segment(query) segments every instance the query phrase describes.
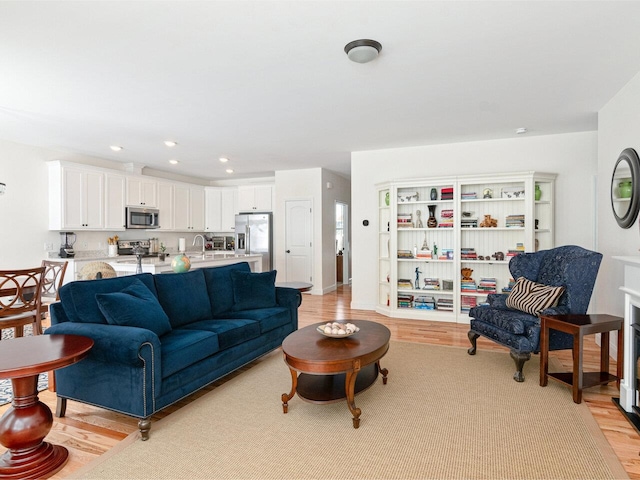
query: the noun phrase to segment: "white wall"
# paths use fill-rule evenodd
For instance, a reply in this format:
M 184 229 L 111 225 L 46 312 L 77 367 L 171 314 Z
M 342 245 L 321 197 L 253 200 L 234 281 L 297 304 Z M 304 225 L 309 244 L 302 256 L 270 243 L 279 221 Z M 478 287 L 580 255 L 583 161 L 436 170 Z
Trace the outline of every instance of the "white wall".
M 313 285 L 312 294 L 322 294 L 336 289 L 335 254 L 335 201 L 350 203 L 350 184 L 348 180 L 329 171 L 319 168 L 279 171 L 275 172 L 275 185 L 276 197 L 274 215 L 274 261 L 275 267 L 278 271 L 278 280 L 286 281 L 285 254 L 285 201 L 290 200 L 311 200 L 313 212 L 312 238 L 313 246 Z M 326 189 L 327 182 L 331 182 L 332 188 Z
M 594 182 L 598 169 L 596 131 L 569 134 L 542 136 L 526 136 L 510 139 L 358 152 L 352 153 L 352 252 L 353 256 L 352 295 L 352 308 L 371 309 L 375 308 L 377 289 L 377 216 L 378 211 L 375 184 L 389 180 L 435 176 L 480 174 L 498 172 L 540 171 L 558 174 L 556 185 L 556 245 L 574 244 L 591 249 L 595 248 Z M 363 220 L 369 220 L 369 226 L 363 226 Z
M 598 118 L 598 176 L 601 180 L 598 187 L 598 198 L 597 207 L 598 229 L 597 239 L 598 249 L 604 255 L 596 286 L 595 294 L 600 313 L 608 313 L 620 316 L 624 316 L 624 295 L 618 290 L 623 283 L 623 269 L 620 262 L 613 260 L 611 256 L 639 256 L 640 236 L 637 222 L 628 229 L 623 229 L 617 225 L 611 209 L 610 194 L 610 185 L 613 169 L 620 153 L 626 148 L 633 148 L 640 153 L 640 72 L 600 110 Z

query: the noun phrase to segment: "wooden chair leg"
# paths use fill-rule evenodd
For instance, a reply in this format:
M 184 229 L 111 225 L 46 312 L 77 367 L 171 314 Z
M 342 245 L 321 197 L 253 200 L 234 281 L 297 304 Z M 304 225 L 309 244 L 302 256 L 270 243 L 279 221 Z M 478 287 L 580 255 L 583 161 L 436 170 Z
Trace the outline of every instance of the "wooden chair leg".
M 52 392 L 56 392 L 55 376 L 55 372 L 54 371 L 50 371 L 47 373 L 48 377 L 48 390 Z
M 67 403 L 67 399 L 62 397 L 57 396 L 56 414 L 55 412 L 56 417 L 60 418 L 65 416 Z
M 523 374 L 523 367 L 525 362 L 531 358 L 531 353 L 526 353 L 516 352 L 512 350 L 510 354 L 516 365 L 516 371 L 513 377 L 515 381 L 520 382 L 524 382 L 525 378 Z

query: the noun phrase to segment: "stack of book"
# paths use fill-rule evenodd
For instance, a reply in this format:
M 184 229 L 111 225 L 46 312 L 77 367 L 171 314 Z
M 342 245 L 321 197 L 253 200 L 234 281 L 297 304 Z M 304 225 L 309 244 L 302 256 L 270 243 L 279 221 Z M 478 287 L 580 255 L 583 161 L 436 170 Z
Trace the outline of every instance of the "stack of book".
M 518 227 L 523 228 L 525 225 L 525 216 L 523 215 L 508 215 L 506 218 L 506 227 Z
M 413 289 L 413 285 L 411 280 L 407 279 L 398 279 L 398 289 Z
M 440 254 L 438 258 L 441 260 L 453 260 L 453 249 L 452 249 L 445 248 L 441 249 Z
M 453 198 L 453 187 L 445 187 L 441 188 L 441 200 L 452 200 Z
M 485 293 L 487 294 L 492 293 L 496 293 L 496 289 L 497 287 L 496 283 L 496 279 L 491 277 L 485 277 L 481 279 L 477 288 L 479 293 Z
M 435 278 L 424 278 L 424 285 L 423 289 L 426 290 L 440 290 L 440 283 L 439 279 Z
M 462 292 L 475 293 L 477 292 L 477 287 L 475 281 L 472 279 L 462 279 L 461 282 L 461 290 Z
M 461 259 L 464 260 L 477 260 L 477 254 L 475 250 L 475 248 L 461 248 Z
M 414 299 L 414 309 L 434 310 L 436 307 L 436 305 L 434 297 L 420 296 Z
M 453 223 L 453 209 L 443 209 L 441 212 L 441 219 L 438 225 L 439 228 L 451 228 L 454 226 Z
M 461 198 L 462 200 L 466 200 L 477 199 L 477 197 L 476 192 L 462 192 L 461 194 Z
M 410 213 L 398 213 L 397 216 L 397 224 L 398 228 L 409 228 L 413 227 L 412 218 L 412 214 Z
M 429 259 L 433 258 L 432 253 L 430 250 L 418 250 L 416 256 L 418 258 Z
M 476 216 L 472 216 L 472 212 L 468 212 L 466 216 L 464 211 L 463 214 L 461 218 L 461 227 L 464 228 L 477 228 L 478 226 L 478 219 Z
M 505 293 L 510 293 L 515 283 L 515 280 L 512 278 L 510 278 L 507 286 L 502 288 L 502 292 Z
M 413 299 L 413 295 L 402 294 L 398 294 L 398 307 L 401 308 L 412 308 Z
M 512 257 L 521 253 L 525 252 L 524 244 L 522 243 L 517 243 L 515 249 L 509 249 L 507 253 L 507 257 Z
M 465 295 L 461 296 L 461 312 L 469 312 L 469 310 L 477 305 L 477 298 L 474 296 L 463 296 Z
M 413 255 L 411 251 L 409 250 L 398 250 L 397 253 L 397 257 L 398 259 L 402 259 L 413 258 Z
M 436 308 L 438 310 L 449 311 L 453 311 L 453 300 L 450 298 L 439 298 L 437 299 Z

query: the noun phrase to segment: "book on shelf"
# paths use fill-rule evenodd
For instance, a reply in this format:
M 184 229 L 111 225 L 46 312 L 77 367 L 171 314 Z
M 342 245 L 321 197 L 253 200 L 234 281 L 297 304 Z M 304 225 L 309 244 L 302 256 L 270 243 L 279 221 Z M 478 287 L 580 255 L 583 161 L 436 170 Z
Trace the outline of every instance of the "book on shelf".
M 440 280 L 437 278 L 424 278 L 423 283 L 424 283 L 423 290 L 440 290 Z
M 413 295 L 399 294 L 398 293 L 397 300 L 397 304 L 399 308 L 412 308 L 413 300 Z
M 461 298 L 461 312 L 469 312 L 470 309 L 476 306 L 477 306 L 477 298 L 474 296 L 468 296 L 462 295 Z
M 461 199 L 464 200 L 477 199 L 477 195 L 476 192 L 462 192 L 461 195 Z
M 453 187 L 442 187 L 441 190 L 441 200 L 452 200 L 453 198 L 453 194 L 454 192 Z
M 414 299 L 414 308 L 419 309 L 423 309 L 434 310 L 436 307 L 435 297 L 419 296 Z
M 525 216 L 523 215 L 508 215 L 505 220 L 505 224 L 507 228 L 512 227 L 519 227 L 521 228 L 525 226 Z
M 479 283 L 477 289 L 479 293 L 496 293 L 497 284 L 495 278 L 491 277 L 487 278 L 481 278 Z
M 449 298 L 438 298 L 436 302 L 436 308 L 437 310 L 448 311 L 453 311 L 453 300 Z
M 398 279 L 398 283 L 397 281 L 398 287 L 400 289 L 413 289 L 413 284 L 411 280 L 409 279 Z
M 402 259 L 402 258 L 406 259 L 409 258 L 409 259 L 413 258 L 413 253 L 409 250 L 398 250 L 397 253 L 397 258 Z

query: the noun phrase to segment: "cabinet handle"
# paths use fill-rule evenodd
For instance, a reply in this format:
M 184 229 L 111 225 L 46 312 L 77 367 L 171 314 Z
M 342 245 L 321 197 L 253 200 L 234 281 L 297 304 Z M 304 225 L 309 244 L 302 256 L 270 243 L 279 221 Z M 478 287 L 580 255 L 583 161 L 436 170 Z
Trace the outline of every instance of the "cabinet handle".
M 291 251 L 290 250 L 286 250 L 286 253 L 291 253 Z

